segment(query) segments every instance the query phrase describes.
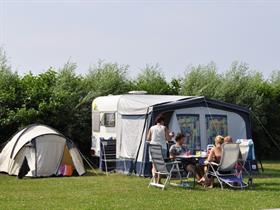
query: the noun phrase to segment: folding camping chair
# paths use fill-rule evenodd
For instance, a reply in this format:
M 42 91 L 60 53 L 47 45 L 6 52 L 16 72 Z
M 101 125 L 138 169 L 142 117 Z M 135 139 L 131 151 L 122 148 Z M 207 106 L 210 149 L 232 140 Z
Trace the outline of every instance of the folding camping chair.
M 238 162 L 239 154 L 239 144 L 229 143 L 227 144 L 223 144 L 222 147 L 222 154 L 220 163 L 218 164 L 214 162 L 208 162 L 209 166 L 212 170 L 208 170 L 207 175 L 210 175 L 216 177 L 221 187 L 221 189 L 223 189 L 223 185 L 224 183 L 230 187 L 233 188 L 237 188 L 242 189 L 248 187 L 248 184 L 244 183 L 243 180 L 242 174 L 242 170 L 239 172 L 236 171 L 236 166 Z
M 150 152 L 151 158 L 156 170 L 151 179 L 149 184 L 149 188 L 151 186 L 159 187 L 163 190 L 168 186 L 166 185 L 171 184 L 170 181 L 171 177 L 173 172 L 177 172 L 180 180 L 180 183 L 182 183 L 182 178 L 180 172 L 179 165 L 179 161 L 165 162 L 164 157 L 163 159 L 162 149 L 161 145 L 150 144 L 149 149 L 150 147 Z M 166 176 L 166 179 L 163 184 L 159 183 L 156 183 L 156 175 L 159 176 L 164 175 L 162 176 Z M 171 165 L 171 169 L 169 171 L 167 165 Z
M 237 139 L 236 143 L 239 143 L 240 149 L 241 155 L 242 153 L 242 158 L 244 166 L 244 170 L 245 169 L 251 174 L 254 172 L 258 172 L 258 165 L 256 160 L 254 147 L 254 143 L 252 139 Z M 262 164 L 261 167 L 262 169 Z M 261 165 L 261 162 L 260 163 Z
M 246 165 L 247 161 L 250 148 L 249 144 L 241 143 L 239 143 L 240 153 L 241 155 L 238 166 L 242 168 L 240 169 L 243 170 L 249 177 L 248 185 L 249 183 L 249 185 L 253 183 L 253 181 L 251 167 L 250 161 L 248 161 L 249 166 L 249 170 L 246 169 Z
M 118 160 L 116 157 L 116 141 L 111 138 L 107 140 L 103 139 L 105 138 L 100 138 L 100 149 L 101 147 L 100 164 L 102 170 L 104 164 L 106 174 L 108 177 L 108 172 L 110 171 L 114 171 L 116 168 L 116 164 Z M 125 168 L 125 163 L 124 166 Z

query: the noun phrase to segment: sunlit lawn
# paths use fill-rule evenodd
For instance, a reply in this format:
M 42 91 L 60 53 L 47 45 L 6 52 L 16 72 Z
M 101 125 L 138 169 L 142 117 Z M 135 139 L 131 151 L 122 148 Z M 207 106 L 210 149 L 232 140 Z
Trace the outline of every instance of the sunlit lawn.
M 193 189 L 187 189 L 171 187 L 164 191 L 157 188 L 147 188 L 149 180 L 142 178 L 117 174 L 113 174 L 109 176 L 99 175 L 91 175 L 80 177 L 50 178 L 40 178 L 36 179 L 26 178 L 20 181 L 15 177 L 4 174 L 0 174 L 0 185 L 1 189 L 0 198 L 0 209 L 251 209 L 280 208 L 280 162 L 267 162 L 264 164 L 265 172 L 254 179 L 254 187 L 246 190 L 234 190 L 226 189 L 222 191 L 218 187 L 213 189 L 207 189 L 200 187 Z

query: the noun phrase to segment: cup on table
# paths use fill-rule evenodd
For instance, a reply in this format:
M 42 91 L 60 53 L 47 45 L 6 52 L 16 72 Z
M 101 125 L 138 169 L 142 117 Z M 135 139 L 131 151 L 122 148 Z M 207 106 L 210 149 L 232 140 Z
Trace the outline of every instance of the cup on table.
M 202 151 L 201 154 L 201 156 L 206 157 L 207 156 L 207 152 L 206 151 Z

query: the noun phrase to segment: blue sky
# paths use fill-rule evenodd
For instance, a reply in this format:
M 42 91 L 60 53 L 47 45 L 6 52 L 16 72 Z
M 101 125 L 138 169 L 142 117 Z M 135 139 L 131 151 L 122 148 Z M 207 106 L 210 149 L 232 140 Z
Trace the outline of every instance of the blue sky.
M 182 75 L 188 65 L 206 64 L 213 61 L 217 64 L 219 72 L 225 71 L 234 60 L 246 62 L 254 69 L 261 71 L 267 77 L 273 70 L 280 69 L 280 1 L 170 1 L 139 1 L 56 1 L 52 0 L 46 1 L 39 0 L 27 1 L 0 0 L 0 44 L 6 52 L 13 67 L 22 74 L 29 71 L 36 73 L 42 72 L 51 66 L 59 67 L 69 60 L 78 63 L 77 73 L 86 73 L 90 65 L 96 64 L 98 59 L 130 65 L 130 73 L 133 77 L 147 64 L 159 63 L 162 70 L 168 78 L 178 75 Z

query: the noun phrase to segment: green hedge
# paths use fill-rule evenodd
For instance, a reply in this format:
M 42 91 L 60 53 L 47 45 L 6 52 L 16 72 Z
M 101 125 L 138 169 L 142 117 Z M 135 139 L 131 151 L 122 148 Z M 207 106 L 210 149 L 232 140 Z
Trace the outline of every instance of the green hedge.
M 279 158 L 280 132 L 279 126 L 280 114 L 280 71 L 276 71 L 268 78 L 264 78 L 261 73 L 251 70 L 247 64 L 234 62 L 225 73 L 218 73 L 216 65 L 212 63 L 206 65 L 190 66 L 185 70 L 185 74 L 171 80 L 167 80 L 158 65 L 146 65 L 135 78 L 129 77 L 127 65 L 121 65 L 114 63 L 99 62 L 89 69 L 88 73 L 84 75 L 75 74 L 76 63 L 67 63 L 60 69 L 51 68 L 40 74 L 36 75 L 29 73 L 21 75 L 14 71 L 8 63 L 4 53 L 0 50 L 0 143 L 5 142 L 13 133 L 31 123 L 41 123 L 49 125 L 57 129 L 67 136 L 74 140 L 83 152 L 88 153 L 90 148 L 91 140 L 91 103 L 94 98 L 101 95 L 120 94 L 133 90 L 145 90 L 151 94 L 164 94 L 201 95 L 247 107 L 252 111 L 253 137 L 256 145 L 257 155 L 261 158 Z M 262 125 L 267 129 L 266 132 Z

